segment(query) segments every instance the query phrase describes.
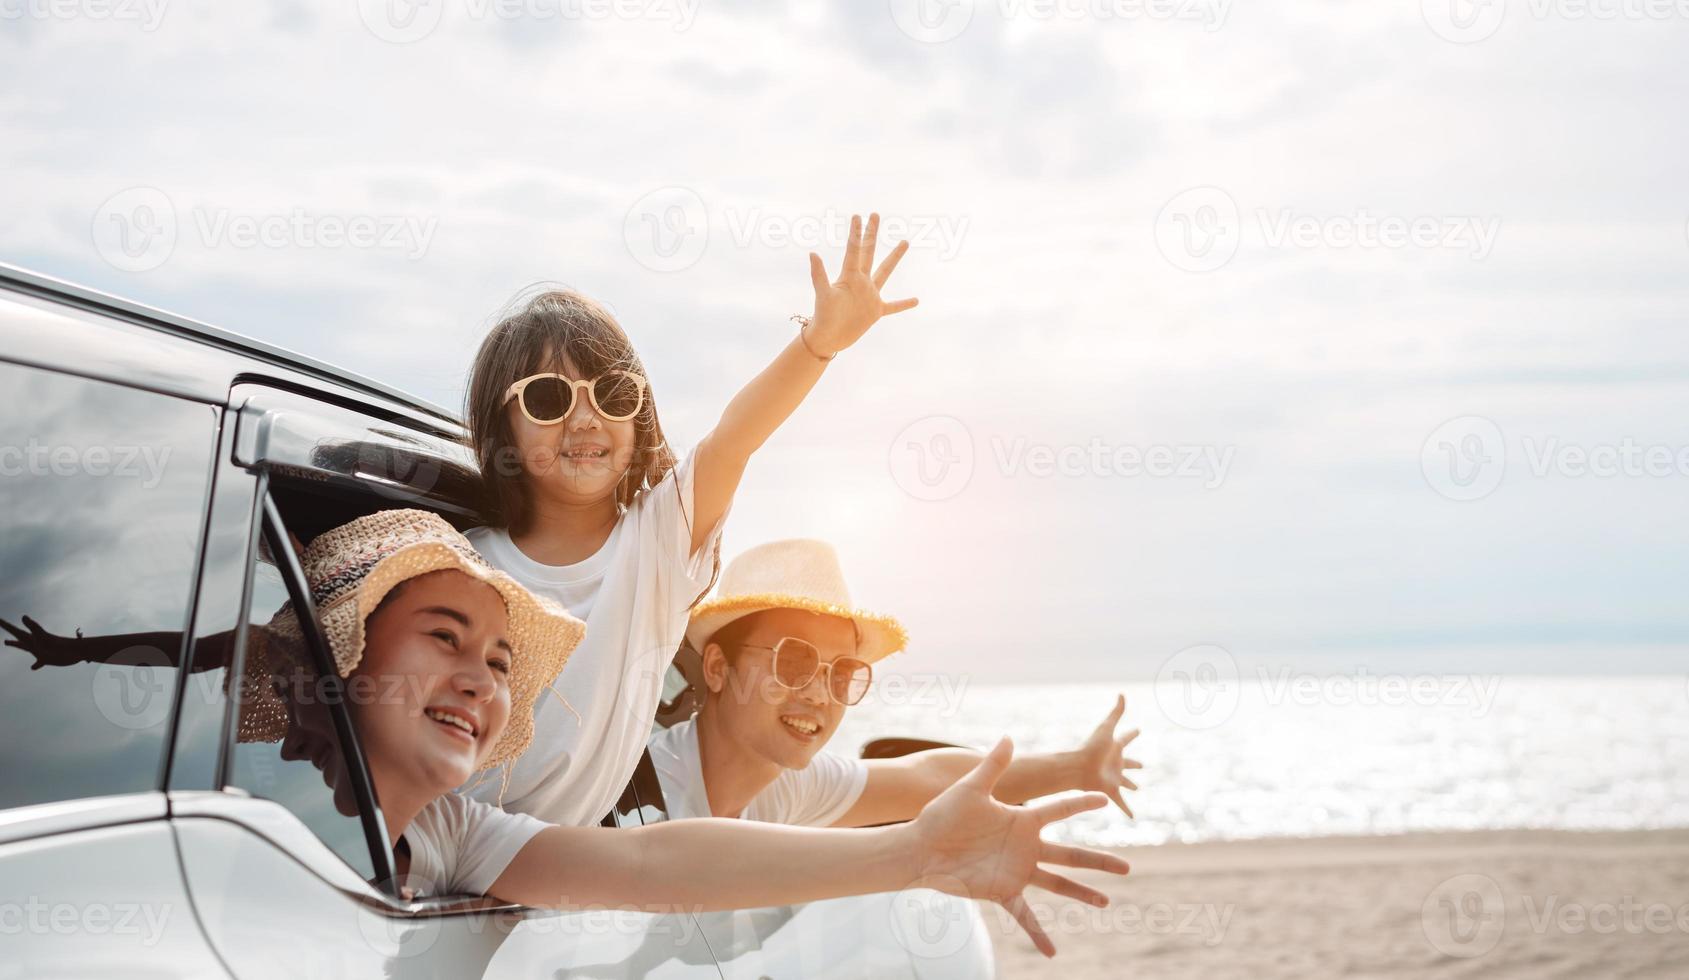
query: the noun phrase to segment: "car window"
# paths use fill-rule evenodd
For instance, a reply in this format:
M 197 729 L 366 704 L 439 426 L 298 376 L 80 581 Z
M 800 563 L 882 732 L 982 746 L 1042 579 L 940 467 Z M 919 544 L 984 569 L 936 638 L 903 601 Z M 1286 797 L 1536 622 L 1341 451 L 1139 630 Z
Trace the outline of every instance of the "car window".
M 0 808 L 157 789 L 197 561 L 217 415 L 208 405 L 14 364 L 0 363 L 0 609 L 0 766 Z
M 282 571 L 275 563 L 255 560 L 246 655 L 250 664 L 243 669 L 238 737 L 230 757 L 228 785 L 283 805 L 306 825 L 329 848 L 367 880 L 376 877 L 370 847 L 359 816 L 358 805 L 347 778 L 346 751 L 334 730 L 329 712 L 344 711 L 344 705 L 314 669 L 304 651 L 271 628 L 271 622 L 289 598 Z M 285 665 L 279 675 L 296 713 L 283 727 L 289 736 L 278 742 L 254 738 L 255 719 L 263 713 L 259 703 L 260 686 L 269 681 L 250 666 L 255 650 L 267 647 L 286 655 L 270 658 L 270 664 Z M 341 785 L 338 793 L 330 786 L 333 779 Z

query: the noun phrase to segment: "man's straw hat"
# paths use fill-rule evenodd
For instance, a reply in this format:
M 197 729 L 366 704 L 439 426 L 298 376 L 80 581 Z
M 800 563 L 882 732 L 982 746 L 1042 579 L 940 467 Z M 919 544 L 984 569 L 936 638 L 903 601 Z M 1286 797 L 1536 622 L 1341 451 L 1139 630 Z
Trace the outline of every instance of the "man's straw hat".
M 809 539 L 791 539 L 762 544 L 739 555 L 724 569 L 715 595 L 693 608 L 686 637 L 692 647 L 701 652 L 712 636 L 733 621 L 756 612 L 780 608 L 798 609 L 852 620 L 856 624 L 858 640 L 856 656 L 871 663 L 906 647 L 908 637 L 902 625 L 894 618 L 865 611 L 853 605 L 835 549 L 826 542 Z

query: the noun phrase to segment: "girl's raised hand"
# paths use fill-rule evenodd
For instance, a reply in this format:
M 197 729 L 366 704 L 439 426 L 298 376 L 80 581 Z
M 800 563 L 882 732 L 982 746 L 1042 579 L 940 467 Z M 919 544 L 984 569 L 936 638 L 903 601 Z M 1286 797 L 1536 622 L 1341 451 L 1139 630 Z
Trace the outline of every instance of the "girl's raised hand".
M 908 241 L 900 242 L 875 270 L 872 265 L 879 231 L 879 215 L 873 212 L 869 217 L 865 233 L 860 216 L 853 214 L 842 267 L 837 278 L 829 282 L 821 256 L 810 252 L 810 267 L 815 293 L 813 321 L 805 328 L 805 341 L 812 351 L 825 359 L 849 347 L 882 317 L 913 308 L 919 301 L 914 297 L 888 302 L 883 301 L 880 292 L 908 248 Z

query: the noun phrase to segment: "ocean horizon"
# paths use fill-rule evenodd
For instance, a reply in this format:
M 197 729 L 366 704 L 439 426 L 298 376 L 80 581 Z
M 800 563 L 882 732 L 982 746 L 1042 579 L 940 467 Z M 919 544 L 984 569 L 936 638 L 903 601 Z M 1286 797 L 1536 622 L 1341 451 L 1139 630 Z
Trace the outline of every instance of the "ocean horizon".
M 1141 790 L 1127 795 L 1135 820 L 1112 808 L 1081 815 L 1053 831 L 1052 837 L 1098 846 L 1479 830 L 1536 829 L 1606 831 L 1689 827 L 1689 679 L 1682 675 L 1578 677 L 1498 674 L 1284 673 L 1230 677 L 1210 691 L 1172 680 L 1110 684 L 971 684 L 934 678 L 881 678 L 867 700 L 848 711 L 829 748 L 854 756 L 870 738 L 909 735 L 987 749 L 1003 733 L 1013 737 L 1018 752 L 1049 752 L 1074 747 L 1106 715 L 1117 692 L 1128 698 L 1125 725 L 1143 729 L 1130 754 L 1146 765 L 1134 778 Z

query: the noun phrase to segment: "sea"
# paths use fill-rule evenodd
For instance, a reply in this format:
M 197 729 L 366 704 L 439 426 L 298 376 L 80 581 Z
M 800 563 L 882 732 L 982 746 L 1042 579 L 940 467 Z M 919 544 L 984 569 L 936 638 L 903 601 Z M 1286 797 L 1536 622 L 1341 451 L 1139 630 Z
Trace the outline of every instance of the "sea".
M 1020 753 L 1051 753 L 1075 747 L 1104 719 L 1118 692 L 1128 699 L 1121 730 L 1142 729 L 1127 753 L 1145 766 L 1129 775 L 1140 788 L 1126 796 L 1134 818 L 1112 807 L 1076 817 L 1046 836 L 1098 846 L 1489 829 L 1618 830 L 1689 827 L 1689 678 L 1684 675 L 1580 677 L 1515 675 L 1444 675 L 1408 677 L 1361 673 L 1231 680 L 1219 695 L 1192 700 L 1190 685 L 1163 680 L 1120 684 L 1034 685 L 946 684 L 940 679 L 880 679 L 864 703 L 849 709 L 829 748 L 854 754 L 871 738 L 905 735 L 985 749 L 1006 733 Z

